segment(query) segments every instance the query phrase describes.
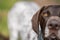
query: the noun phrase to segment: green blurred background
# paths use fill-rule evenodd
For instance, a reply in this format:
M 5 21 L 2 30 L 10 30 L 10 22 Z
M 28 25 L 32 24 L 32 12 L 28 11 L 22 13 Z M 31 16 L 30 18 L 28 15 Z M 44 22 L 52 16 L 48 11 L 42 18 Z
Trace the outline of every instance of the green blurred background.
M 9 9 L 13 6 L 11 5 L 15 5 L 13 4 L 17 1 L 15 0 L 0 0 L 0 34 L 1 34 L 7 37 L 9 33 L 8 33 L 7 20 L 7 16 Z
M 8 31 L 7 22 L 7 16 L 8 12 L 12 6 L 13 6 L 15 2 L 20 1 L 22 0 L 0 0 L 0 33 L 5 36 L 8 36 L 9 35 Z M 60 0 L 53 0 L 57 3 L 60 3 Z

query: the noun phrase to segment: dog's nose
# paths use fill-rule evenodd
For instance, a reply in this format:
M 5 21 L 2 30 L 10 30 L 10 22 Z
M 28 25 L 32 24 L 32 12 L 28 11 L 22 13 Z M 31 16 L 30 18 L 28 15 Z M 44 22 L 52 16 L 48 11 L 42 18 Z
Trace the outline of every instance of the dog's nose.
M 50 27 L 54 27 L 54 28 L 58 26 L 60 24 L 56 21 L 52 21 L 48 24 Z

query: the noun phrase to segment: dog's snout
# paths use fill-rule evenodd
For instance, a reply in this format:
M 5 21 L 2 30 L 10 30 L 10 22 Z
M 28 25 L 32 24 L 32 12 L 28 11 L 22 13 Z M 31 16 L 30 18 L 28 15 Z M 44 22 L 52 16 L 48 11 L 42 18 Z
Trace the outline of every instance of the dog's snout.
M 52 21 L 50 21 L 48 25 L 50 29 L 51 28 L 57 28 L 58 30 L 59 22 L 54 20 Z
M 49 24 L 49 26 L 53 26 L 54 27 L 58 26 L 58 22 L 56 21 L 51 21 Z

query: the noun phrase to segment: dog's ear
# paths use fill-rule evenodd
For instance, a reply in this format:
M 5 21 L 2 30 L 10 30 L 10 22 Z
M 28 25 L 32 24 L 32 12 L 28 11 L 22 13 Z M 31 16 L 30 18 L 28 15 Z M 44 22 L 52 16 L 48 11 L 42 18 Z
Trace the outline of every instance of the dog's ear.
M 45 8 L 45 6 L 41 8 L 42 9 L 37 12 L 35 13 L 37 14 L 33 15 L 32 20 L 32 27 L 34 31 L 38 34 L 39 34 L 39 26 L 41 17 L 40 16 L 43 11 Z

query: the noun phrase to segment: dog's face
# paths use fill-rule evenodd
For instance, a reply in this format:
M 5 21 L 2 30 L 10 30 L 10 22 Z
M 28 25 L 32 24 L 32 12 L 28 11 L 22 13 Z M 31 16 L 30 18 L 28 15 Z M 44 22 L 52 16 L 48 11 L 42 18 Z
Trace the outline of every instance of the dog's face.
M 39 16 L 40 16 L 39 19 L 41 17 L 40 23 L 44 36 L 44 38 L 47 38 L 44 40 L 48 39 L 49 40 L 60 40 L 60 6 L 54 5 L 55 6 L 51 5 L 53 6 L 49 6 L 44 9 Z M 44 23 L 41 23 L 42 22 Z
M 46 6 L 42 8 L 41 10 L 40 10 L 33 16 L 33 18 L 32 18 L 32 26 L 34 31 L 38 34 L 39 34 L 39 31 L 38 31 L 39 28 L 38 26 L 39 26 L 40 23 L 40 26 L 41 26 L 41 31 L 43 35 L 44 40 L 60 40 L 60 5 L 50 5 L 50 6 Z M 40 36 L 38 35 L 38 36 Z

